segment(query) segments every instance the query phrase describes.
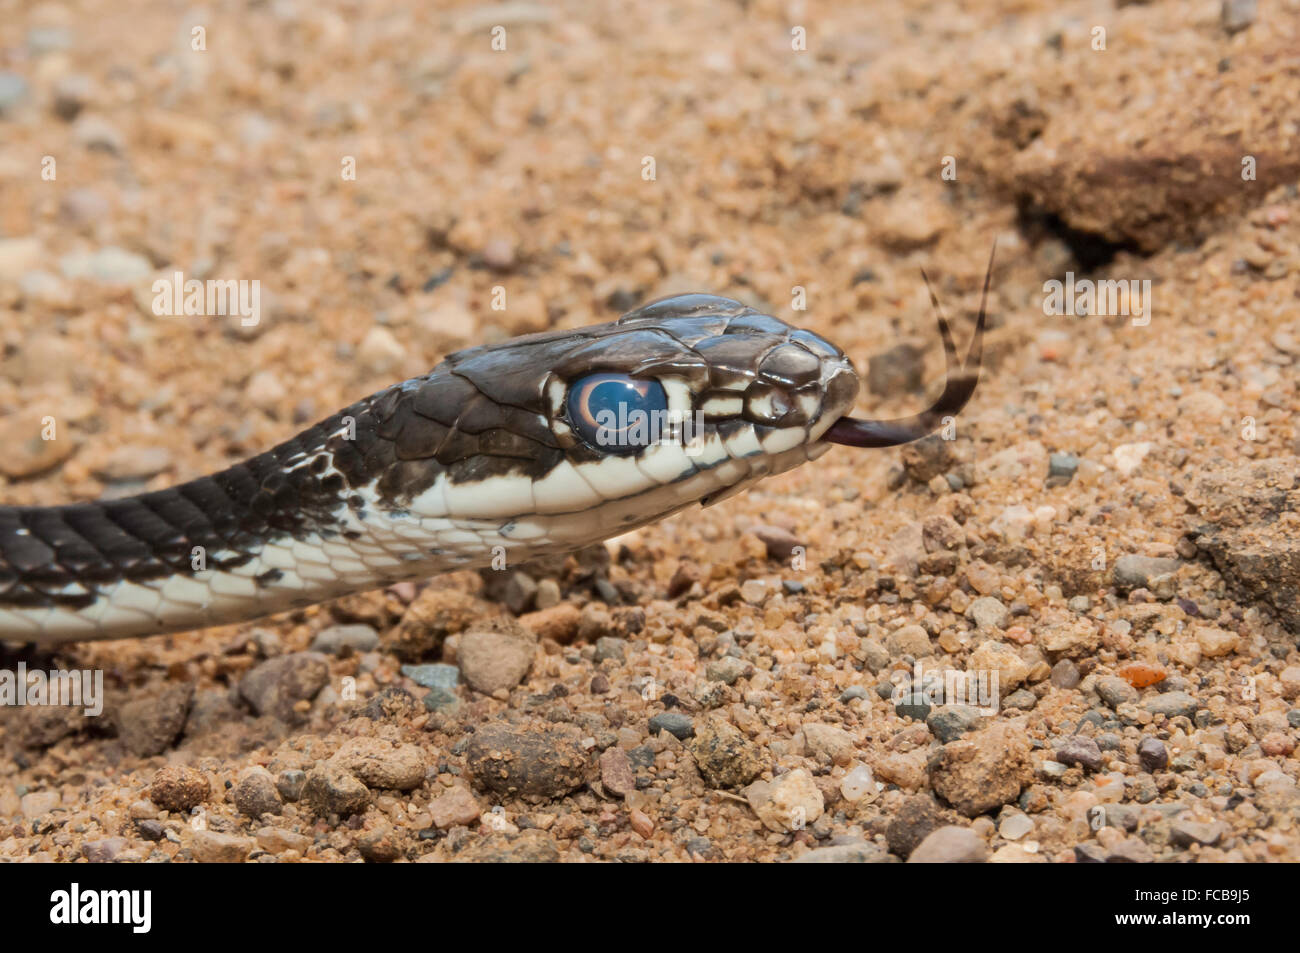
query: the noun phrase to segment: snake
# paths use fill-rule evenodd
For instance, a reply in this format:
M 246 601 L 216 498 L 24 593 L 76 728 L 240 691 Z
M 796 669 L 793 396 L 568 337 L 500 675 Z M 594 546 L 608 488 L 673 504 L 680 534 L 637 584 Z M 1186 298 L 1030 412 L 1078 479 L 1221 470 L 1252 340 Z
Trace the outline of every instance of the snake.
M 244 462 L 173 487 L 123 497 L 61 505 L 0 507 L 0 638 L 36 645 L 163 634 L 236 623 L 447 571 L 519 564 L 535 557 L 573 552 L 698 505 L 709 506 L 822 455 L 836 444 L 868 449 L 895 446 L 923 438 L 965 407 L 978 382 L 992 260 L 991 254 L 974 332 L 965 359 L 959 361 L 947 320 L 930 288 L 948 366 L 944 390 L 928 408 L 910 417 L 880 420 L 851 417 L 861 381 L 846 353 L 824 338 L 729 298 L 696 292 L 653 301 L 613 321 L 577 329 L 544 331 L 451 353 L 425 375 L 388 386 Z

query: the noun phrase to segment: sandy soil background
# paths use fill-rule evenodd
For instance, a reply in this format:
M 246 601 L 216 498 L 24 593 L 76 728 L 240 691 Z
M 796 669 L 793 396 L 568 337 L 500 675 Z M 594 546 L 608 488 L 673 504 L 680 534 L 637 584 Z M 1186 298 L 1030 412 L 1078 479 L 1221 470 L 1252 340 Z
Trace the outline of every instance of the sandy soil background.
M 882 417 L 918 409 L 944 366 L 919 269 L 924 267 L 967 338 L 990 246 L 999 246 L 983 383 L 950 440 L 879 453 L 843 449 L 741 496 L 570 558 L 506 573 L 458 573 L 264 621 L 172 637 L 71 646 L 50 657 L 12 646 L 3 664 L 103 669 L 111 697 L 102 718 L 24 708 L 0 711 L 0 858 L 11 860 L 987 860 L 1013 862 L 1299 861 L 1300 503 L 1296 412 L 1300 40 L 1297 2 L 1006 3 L 453 3 L 438 11 L 394 3 L 0 3 L 0 493 L 6 503 L 52 503 L 163 487 L 225 466 L 460 347 L 539 329 L 581 327 L 671 291 L 700 290 L 738 297 L 835 340 L 867 378 L 858 412 Z M 261 281 L 263 320 L 153 314 L 151 282 L 174 274 Z M 999 672 L 998 713 L 890 696 L 917 661 L 940 672 Z M 1151 283 L 1115 303 L 1143 314 L 1046 314 L 1044 283 L 1067 274 Z

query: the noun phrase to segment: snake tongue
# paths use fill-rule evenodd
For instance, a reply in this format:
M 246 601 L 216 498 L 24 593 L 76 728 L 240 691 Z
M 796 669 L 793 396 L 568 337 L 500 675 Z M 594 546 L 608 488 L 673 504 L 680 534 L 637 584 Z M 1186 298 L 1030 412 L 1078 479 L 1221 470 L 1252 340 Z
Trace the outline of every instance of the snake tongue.
M 922 273 L 936 313 L 947 362 L 947 377 L 944 391 L 929 408 L 911 417 L 884 420 L 862 419 L 845 416 L 835 421 L 821 438 L 828 442 L 862 448 L 879 448 L 901 445 L 921 439 L 941 427 L 945 419 L 961 411 L 975 391 L 979 378 L 987 299 L 996 249 L 996 242 L 989 259 L 975 332 L 964 363 L 958 361 L 949 326 L 926 275 Z

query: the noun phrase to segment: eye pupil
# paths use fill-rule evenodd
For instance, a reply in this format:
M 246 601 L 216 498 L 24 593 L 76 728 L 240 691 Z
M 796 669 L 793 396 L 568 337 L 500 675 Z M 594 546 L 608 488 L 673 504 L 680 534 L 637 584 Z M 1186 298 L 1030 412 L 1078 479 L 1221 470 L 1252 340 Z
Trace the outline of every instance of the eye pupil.
M 658 428 L 650 425 L 655 415 L 667 410 L 667 399 L 663 387 L 657 381 L 636 379 L 626 375 L 603 373 L 580 379 L 571 386 L 567 404 L 569 422 L 583 440 L 593 447 L 610 452 L 635 452 L 648 444 Z

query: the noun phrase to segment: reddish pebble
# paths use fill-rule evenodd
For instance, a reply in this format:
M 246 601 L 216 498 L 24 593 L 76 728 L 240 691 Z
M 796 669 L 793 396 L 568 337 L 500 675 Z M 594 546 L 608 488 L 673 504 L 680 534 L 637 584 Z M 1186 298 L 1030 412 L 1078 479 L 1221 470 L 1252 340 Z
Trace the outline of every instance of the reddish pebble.
M 1033 639 L 1033 635 L 1026 627 L 1017 625 L 1009 628 L 1005 631 L 1005 638 L 1013 642 L 1024 645 L 1029 644 Z
M 1162 666 L 1150 663 L 1140 662 L 1132 662 L 1124 665 L 1116 670 L 1116 674 L 1135 688 L 1140 689 L 1153 685 L 1164 680 L 1167 676 L 1167 672 Z
M 648 840 L 654 831 L 654 822 L 645 814 L 638 809 L 633 809 L 629 812 L 630 822 L 633 830 L 643 838 Z

